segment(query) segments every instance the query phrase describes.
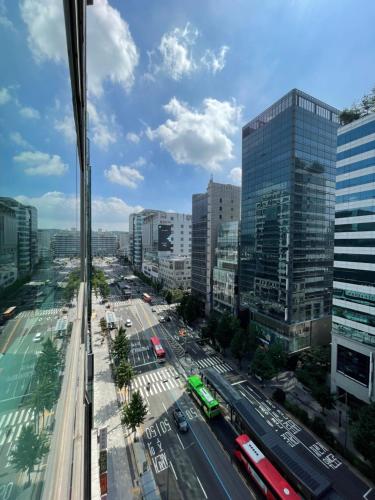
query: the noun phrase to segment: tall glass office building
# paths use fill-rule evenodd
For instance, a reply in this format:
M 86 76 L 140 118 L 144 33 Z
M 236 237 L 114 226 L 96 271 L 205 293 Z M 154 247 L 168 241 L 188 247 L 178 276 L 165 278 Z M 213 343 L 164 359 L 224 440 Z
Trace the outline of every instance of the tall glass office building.
M 338 134 L 336 185 L 335 241 L 332 348 L 331 382 L 333 391 L 343 390 L 366 402 L 374 400 L 375 309 L 375 114 L 371 114 L 340 128 Z
M 240 269 L 240 309 L 250 309 L 251 318 L 264 342 L 281 341 L 287 351 L 294 352 L 313 345 L 329 342 L 331 326 L 331 311 L 333 270 L 334 204 L 336 147 L 338 122 L 338 110 L 298 90 L 294 89 L 261 114 L 244 126 L 242 132 L 242 207 Z

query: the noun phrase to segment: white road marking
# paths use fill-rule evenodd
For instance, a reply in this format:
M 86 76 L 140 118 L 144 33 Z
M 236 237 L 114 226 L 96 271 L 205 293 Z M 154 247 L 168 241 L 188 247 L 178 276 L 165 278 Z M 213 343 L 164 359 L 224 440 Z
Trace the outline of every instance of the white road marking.
M 182 448 L 184 451 L 184 447 L 181 439 L 178 433 L 176 434 Z
M 200 480 L 198 476 L 196 476 L 200 486 L 206 499 L 208 498 L 206 493 Z
M 169 461 L 169 464 L 172 469 L 173 473 L 175 477 L 176 481 L 178 480 L 175 470 L 171 461 Z

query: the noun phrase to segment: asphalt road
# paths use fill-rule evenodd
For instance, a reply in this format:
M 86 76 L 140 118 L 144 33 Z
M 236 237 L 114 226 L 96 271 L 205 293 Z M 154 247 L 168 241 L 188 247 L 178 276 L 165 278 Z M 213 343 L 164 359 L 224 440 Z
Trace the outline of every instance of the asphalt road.
M 210 425 L 206 422 L 197 406 L 186 392 L 185 383 L 185 375 L 178 361 L 182 350 L 177 340 L 176 344 L 179 349 L 170 344 L 178 326 L 175 322 L 160 324 L 158 312 L 162 312 L 166 307 L 159 298 L 150 305 L 138 298 L 128 301 L 123 301 L 113 293 L 111 307 L 115 313 L 119 324 L 124 324 L 127 319 L 132 320 L 132 326 L 126 329 L 130 339 L 132 348 L 130 359 L 136 373 L 132 385 L 132 390 L 139 390 L 147 404 L 149 412 L 143 428 L 143 440 L 163 499 L 220 499 L 229 498 L 233 499 L 256 498 L 217 439 Z M 172 410 L 177 407 L 181 409 L 189 423 L 189 432 L 182 435 L 175 426 L 172 416 Z M 150 339 L 154 334 L 160 338 L 166 353 L 166 362 L 162 364 L 158 363 L 151 349 Z M 133 287 L 142 292 L 148 289 L 138 283 Z M 146 387 L 150 383 L 149 391 Z

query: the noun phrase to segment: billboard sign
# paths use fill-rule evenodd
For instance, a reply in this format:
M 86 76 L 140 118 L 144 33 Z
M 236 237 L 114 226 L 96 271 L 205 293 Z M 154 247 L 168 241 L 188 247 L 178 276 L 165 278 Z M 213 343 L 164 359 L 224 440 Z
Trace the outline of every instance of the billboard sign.
M 159 224 L 158 227 L 158 251 L 171 251 L 173 247 L 172 236 L 172 225 L 168 224 Z

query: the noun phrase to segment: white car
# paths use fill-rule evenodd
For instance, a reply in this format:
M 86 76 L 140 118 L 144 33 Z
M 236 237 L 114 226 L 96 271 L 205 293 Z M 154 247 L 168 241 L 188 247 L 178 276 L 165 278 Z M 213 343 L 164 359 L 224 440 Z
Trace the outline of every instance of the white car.
M 127 319 L 125 325 L 127 327 L 131 327 L 132 325 L 132 321 L 129 319 Z
M 42 333 L 38 332 L 39 333 L 36 333 L 33 339 L 33 342 L 40 342 L 42 339 Z

